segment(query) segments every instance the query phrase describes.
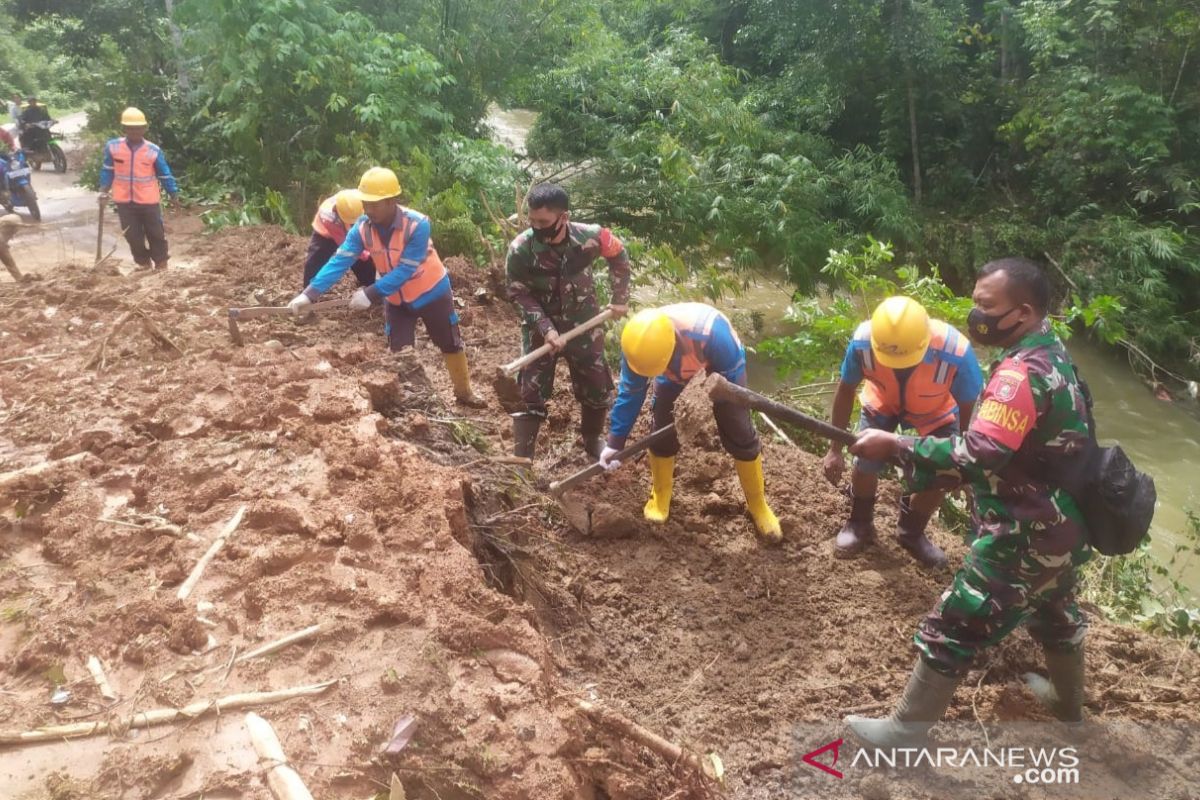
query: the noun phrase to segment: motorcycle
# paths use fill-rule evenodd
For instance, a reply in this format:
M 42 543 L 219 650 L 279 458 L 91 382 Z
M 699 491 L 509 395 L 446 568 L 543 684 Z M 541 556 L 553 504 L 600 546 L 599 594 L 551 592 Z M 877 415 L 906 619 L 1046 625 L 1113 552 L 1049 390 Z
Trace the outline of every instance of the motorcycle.
M 51 129 L 59 122 L 53 119 L 25 125 L 22 130 L 20 141 L 34 170 L 40 170 L 43 163 L 47 161 L 52 162 L 55 172 L 62 173 L 66 171 L 67 165 L 65 154 L 60 144 L 61 135 Z
M 41 222 L 41 216 L 36 195 L 31 183 L 31 171 L 24 151 L 19 149 L 6 156 L 0 154 L 0 203 L 8 212 L 12 212 L 16 206 L 22 206 L 28 209 L 30 215 L 34 221 Z

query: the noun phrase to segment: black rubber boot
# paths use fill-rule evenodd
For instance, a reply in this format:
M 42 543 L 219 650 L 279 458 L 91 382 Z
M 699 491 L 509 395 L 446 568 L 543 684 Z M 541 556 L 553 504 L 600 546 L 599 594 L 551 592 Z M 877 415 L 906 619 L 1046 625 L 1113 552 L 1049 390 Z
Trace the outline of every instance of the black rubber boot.
M 1084 653 L 1082 647 L 1072 651 L 1053 650 L 1042 648 L 1049 676 L 1049 686 L 1035 674 L 1026 674 L 1025 679 L 1036 697 L 1061 721 L 1069 723 L 1077 723 L 1083 720 L 1084 682 Z
M 892 714 L 888 718 L 876 719 L 850 715 L 844 719 L 854 736 L 861 742 L 880 748 L 890 748 L 921 745 L 926 741 L 930 728 L 943 717 L 962 676 L 947 676 L 935 670 L 919 657 L 904 693 Z
M 604 447 L 604 440 L 603 436 L 608 407 L 581 406 L 580 434 L 582 438 L 584 451 L 592 458 L 598 459 Z
M 926 529 L 932 514 L 917 512 L 911 506 L 912 495 L 902 497 L 896 534 L 899 542 L 918 562 L 927 567 L 936 568 L 946 565 L 947 560 L 944 551 L 926 537 Z
M 526 412 L 513 415 L 514 456 L 533 459 L 536 441 L 542 422 L 542 417 Z
M 875 539 L 873 520 L 876 497 L 858 498 L 851 493 L 851 510 L 850 517 L 838 533 L 835 542 L 835 556 L 842 557 L 854 555 Z

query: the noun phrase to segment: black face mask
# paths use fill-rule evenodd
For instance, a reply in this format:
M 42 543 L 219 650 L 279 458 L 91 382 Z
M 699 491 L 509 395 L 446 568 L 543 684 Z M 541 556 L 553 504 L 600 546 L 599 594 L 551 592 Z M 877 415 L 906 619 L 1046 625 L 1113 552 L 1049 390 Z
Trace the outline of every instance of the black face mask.
M 532 227 L 535 238 L 540 242 L 547 244 L 552 243 L 559 235 L 564 224 L 561 214 L 557 221 L 551 225 L 544 227 Z
M 1000 322 L 1015 311 L 1015 307 L 999 314 L 987 314 L 977 307 L 972 309 L 967 318 L 968 332 L 969 337 L 978 344 L 992 346 L 997 345 L 1005 341 L 1014 329 L 1020 325 L 1019 321 L 1005 327 L 1000 327 Z

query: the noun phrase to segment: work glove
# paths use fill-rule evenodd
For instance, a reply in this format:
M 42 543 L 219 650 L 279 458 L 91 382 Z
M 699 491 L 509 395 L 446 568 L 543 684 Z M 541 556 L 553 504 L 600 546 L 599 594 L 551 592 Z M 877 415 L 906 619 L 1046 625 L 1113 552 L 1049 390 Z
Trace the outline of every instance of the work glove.
M 617 468 L 621 465 L 620 461 L 613 459 L 620 451 L 611 447 L 605 446 L 602 451 L 598 463 L 607 471 L 611 471 Z
M 359 288 L 353 295 L 347 307 L 352 310 L 364 310 L 369 309 L 372 305 L 371 299 L 367 294 L 364 288 Z
M 312 305 L 312 300 L 306 294 L 302 293 L 291 300 L 287 306 L 293 315 L 300 315 L 304 313 L 308 306 Z

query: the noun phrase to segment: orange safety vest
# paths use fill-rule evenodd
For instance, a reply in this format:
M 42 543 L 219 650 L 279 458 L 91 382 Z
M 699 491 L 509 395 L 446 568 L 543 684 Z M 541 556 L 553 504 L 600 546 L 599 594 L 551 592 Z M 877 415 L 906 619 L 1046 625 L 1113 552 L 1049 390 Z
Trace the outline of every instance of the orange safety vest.
M 344 241 L 348 233 L 348 228 L 337 213 L 335 198 L 331 196 L 322 202 L 314 216 L 311 225 L 314 232 L 335 242 L 339 247 Z M 360 256 L 360 260 L 365 260 L 371 256 L 365 249 Z
M 859 350 L 862 357 L 864 381 L 860 394 L 860 402 L 866 408 L 878 414 L 901 418 L 923 435 L 941 427 L 953 418 L 958 403 L 950 392 L 958 367 L 949 360 L 928 357 L 911 370 L 906 380 L 902 398 L 900 383 L 895 370 L 878 364 L 869 346 Z M 929 349 L 935 354 L 945 352 L 961 358 L 967 353 L 969 341 L 946 323 L 938 320 L 930 320 L 931 335 Z M 869 323 L 864 327 L 869 338 Z
M 114 178 L 111 193 L 114 203 L 158 204 L 161 200 L 161 191 L 155 165 L 161 151 L 157 145 L 145 140 L 135 149 L 129 148 L 125 138 L 121 138 L 109 144 L 109 151 L 113 162 Z
M 405 248 L 412 232 L 424 217 L 417 212 L 398 207 L 397 218 L 401 224 L 393 227 L 389 241 L 384 242 L 376 235 L 373 225 L 366 221 L 359 226 L 364 245 L 369 252 L 378 273 L 381 277 L 399 265 Z M 410 278 L 397 291 L 386 298 L 395 305 L 410 304 L 438 286 L 447 277 L 447 272 L 431 240 L 425 258 Z
M 335 198 L 333 195 L 321 202 L 312 220 L 312 230 L 316 233 L 332 240 L 339 245 L 345 240 L 348 230 L 337 212 Z
M 724 316 L 717 309 L 702 303 L 679 303 L 662 307 L 661 311 L 672 321 L 676 330 L 676 349 L 664 375 L 666 379 L 679 384 L 686 383 L 707 365 L 702 350 L 709 340 L 716 321 Z M 742 346 L 731 324 L 729 330 L 735 341 Z

